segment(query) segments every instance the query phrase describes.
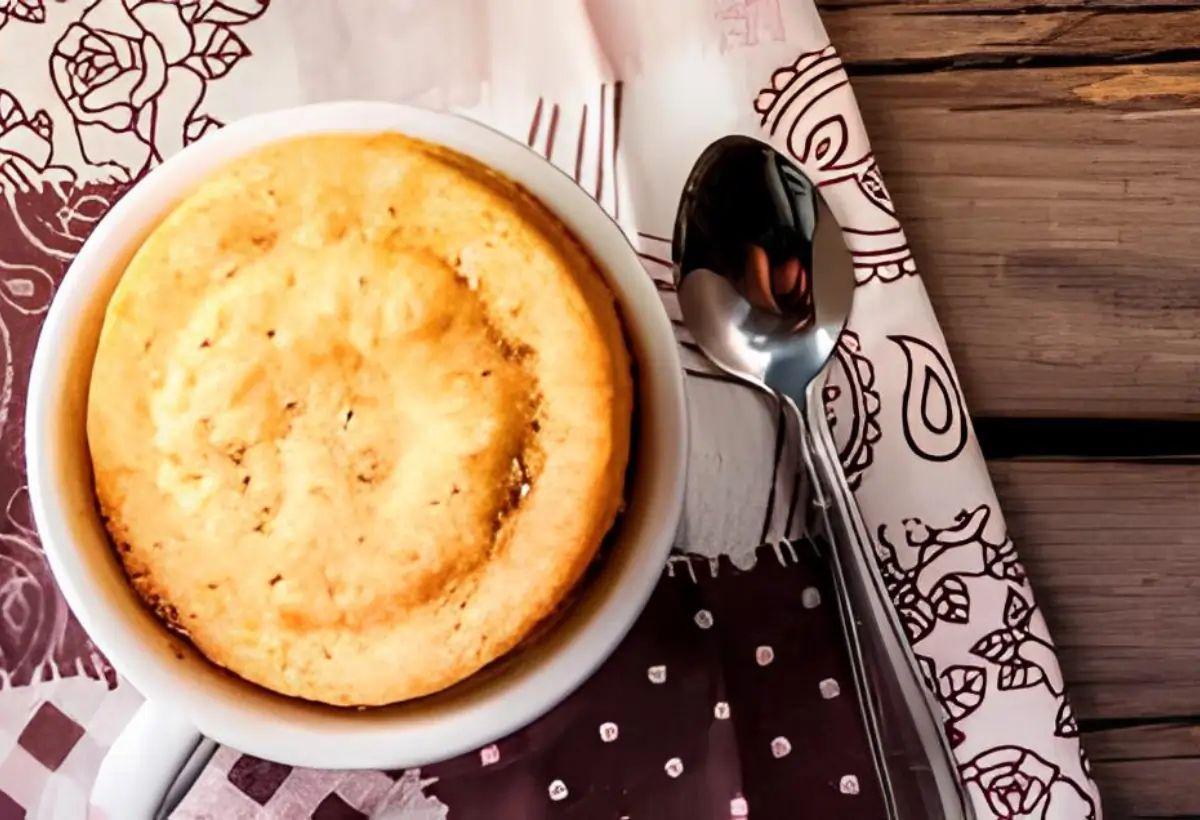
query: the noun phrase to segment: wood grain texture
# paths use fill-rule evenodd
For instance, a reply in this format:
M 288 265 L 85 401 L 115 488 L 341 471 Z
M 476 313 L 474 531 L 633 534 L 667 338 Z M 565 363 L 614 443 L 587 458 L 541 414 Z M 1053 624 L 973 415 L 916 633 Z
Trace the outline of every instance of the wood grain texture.
M 1010 529 L 1027 567 L 1059 650 L 1077 716 L 1084 721 L 1102 719 L 1147 719 L 1200 714 L 1200 466 L 1064 462 L 993 462 L 990 467 Z
M 1200 223 L 1200 36 L 1200 0 L 901 0 L 820 0 L 826 27 L 847 63 L 873 143 L 945 329 L 974 411 L 992 417 L 989 448 L 1022 453 L 1021 442 L 995 442 L 1001 433 L 1063 424 L 1072 417 L 1098 420 L 1077 430 L 1074 438 L 1122 436 L 1107 419 L 1143 419 L 1139 434 L 1116 441 L 1070 442 L 1070 450 L 1137 456 L 1137 448 L 1153 445 L 1155 454 L 1200 453 L 1200 426 L 1152 421 L 1200 419 L 1200 251 L 1193 227 Z M 1193 464 L 995 461 L 991 465 L 1004 510 L 1052 630 L 1109 818 L 1200 817 L 1200 466 Z M 1053 441 L 1040 441 L 1041 451 L 1062 452 Z
M 886 7 L 899 10 L 913 10 L 934 13 L 975 13 L 1008 14 L 1053 13 L 1061 11 L 1103 12 L 1135 12 L 1139 14 L 1149 14 L 1200 6 L 1200 0 L 817 0 L 817 6 L 823 11 L 839 9 L 859 9 L 877 7 Z
M 1115 818 L 1200 816 L 1200 733 L 1200 723 L 1180 721 L 1162 724 L 1085 731 L 1083 739 L 1093 765 L 1093 772 L 1101 788 L 1107 818 Z
M 1200 718 L 1192 721 L 1177 721 L 1158 724 L 1115 728 L 1104 728 L 1087 732 L 1089 753 L 1093 762 L 1122 763 L 1132 758 L 1142 760 L 1167 759 L 1182 759 L 1200 757 Z
M 1103 464 L 1083 462 L 993 462 L 990 466 L 1011 531 L 1024 560 L 1057 645 L 1072 700 L 1105 802 L 1107 818 L 1200 816 L 1200 618 L 1200 465 Z
M 1179 818 L 1183 816 L 1200 816 L 1200 779 L 1200 724 L 1195 720 L 1177 720 L 1177 722 L 1112 729 L 1084 730 L 1084 743 L 1092 762 L 1092 772 L 1102 790 L 1105 814 L 1109 818 Z
M 974 411 L 982 415 L 1029 416 L 1194 417 L 1200 414 L 1200 255 L 1193 226 L 1200 224 L 1200 143 L 1200 61 L 1168 65 L 948 71 L 856 78 L 854 84 L 874 147 L 932 295 Z
M 1085 59 L 1106 60 L 1192 52 L 1200 48 L 1195 32 L 1200 31 L 1200 7 L 1173 7 L 1148 13 L 1131 10 L 1054 10 L 1043 13 L 1016 13 L 1004 3 L 940 4 L 904 3 L 828 9 L 823 16 L 824 23 L 844 62 L 858 71 L 867 66 L 879 69 L 910 70 L 923 64 L 931 66 L 993 65 L 1035 59 L 1063 63 Z
M 1101 762 L 1094 765 L 1093 774 L 1100 788 L 1106 817 L 1112 820 L 1148 820 L 1152 818 L 1194 819 L 1200 815 L 1200 757 L 1176 759 L 1150 760 L 1128 760 L 1111 763 Z

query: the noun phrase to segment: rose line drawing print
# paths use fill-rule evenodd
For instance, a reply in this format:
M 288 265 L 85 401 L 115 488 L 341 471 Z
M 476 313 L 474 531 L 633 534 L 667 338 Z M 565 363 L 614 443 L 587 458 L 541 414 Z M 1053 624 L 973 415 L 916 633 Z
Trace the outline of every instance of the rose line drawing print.
M 178 3 L 153 0 L 98 0 L 77 23 L 70 25 L 54 46 L 48 63 L 56 92 L 69 111 L 82 156 L 90 164 L 108 169 L 116 180 L 128 182 L 145 173 L 150 167 L 221 124 L 216 119 L 199 111 L 208 83 L 224 76 L 251 51 L 237 34 L 236 27 L 263 14 L 267 2 L 218 2 L 199 0 Z
M 0 443 L 12 478 L 0 486 L 7 501 L 7 526 L 0 535 L 0 689 L 81 675 L 116 685 L 115 674 L 74 620 L 54 585 L 31 520 L 20 468 L 23 458 L 23 398 L 28 367 L 42 318 L 68 265 L 100 218 L 132 183 L 165 158 L 221 124 L 203 109 L 206 90 L 251 53 L 237 29 L 265 13 L 268 0 L 96 0 L 72 15 L 48 15 L 44 0 L 0 0 L 0 28 L 16 24 L 43 28 L 56 21 L 64 24 L 60 32 L 47 32 L 48 53 L 41 64 L 48 89 L 56 96 L 33 106 L 21 98 L 38 99 L 18 74 L 0 90 L 0 338 L 3 348 L 3 368 L 0 372 Z

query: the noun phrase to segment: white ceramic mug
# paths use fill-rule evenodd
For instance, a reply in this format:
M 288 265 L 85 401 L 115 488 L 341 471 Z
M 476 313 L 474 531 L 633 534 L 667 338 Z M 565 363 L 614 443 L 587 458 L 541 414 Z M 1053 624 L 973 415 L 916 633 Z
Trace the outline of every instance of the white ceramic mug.
M 247 118 L 220 130 L 164 162 L 127 193 L 98 225 L 73 262 L 48 313 L 31 372 L 26 430 L 29 494 L 47 558 L 67 602 L 99 649 L 147 701 L 106 758 L 93 793 L 93 805 L 111 818 L 134 820 L 149 817 L 202 735 L 255 756 L 301 767 L 394 769 L 441 760 L 487 744 L 533 722 L 579 686 L 614 650 L 641 612 L 659 578 L 681 514 L 686 466 L 686 417 L 681 368 L 672 329 L 650 279 L 620 228 L 567 176 L 525 146 L 482 125 L 451 114 L 386 103 L 344 102 L 301 107 Z M 408 704 L 359 711 L 320 706 L 266 692 L 216 668 L 148 613 L 128 584 L 96 510 L 85 430 L 86 396 L 99 333 L 107 303 L 130 255 L 163 215 L 216 167 L 258 146 L 302 133 L 397 131 L 468 154 L 524 186 L 557 214 L 593 253 L 617 297 L 637 363 L 638 435 L 629 502 L 610 555 L 559 623 L 532 644 L 445 693 Z

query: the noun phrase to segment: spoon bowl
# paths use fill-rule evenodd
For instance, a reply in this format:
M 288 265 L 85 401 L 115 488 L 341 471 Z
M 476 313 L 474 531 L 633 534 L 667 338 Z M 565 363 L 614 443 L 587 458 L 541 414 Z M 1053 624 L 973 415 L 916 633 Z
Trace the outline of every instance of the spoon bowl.
M 672 246 L 681 311 L 698 344 L 717 366 L 735 376 L 790 397 L 802 407 L 804 390 L 829 362 L 848 317 L 853 291 L 853 278 L 812 276 L 813 264 L 845 271 L 852 268 L 852 258 L 842 239 L 836 221 L 814 184 L 792 163 L 759 140 L 731 135 L 710 145 L 697 162 L 682 195 Z

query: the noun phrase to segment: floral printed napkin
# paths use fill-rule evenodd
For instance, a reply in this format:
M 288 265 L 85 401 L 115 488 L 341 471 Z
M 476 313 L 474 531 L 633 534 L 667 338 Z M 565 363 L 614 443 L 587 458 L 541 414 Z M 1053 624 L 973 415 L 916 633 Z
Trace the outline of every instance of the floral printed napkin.
M 0 0 L 0 332 L 6 364 L 0 373 L 0 490 L 7 507 L 0 529 L 0 818 L 81 818 L 99 760 L 139 702 L 72 620 L 44 564 L 24 489 L 22 418 L 28 368 L 42 315 L 75 252 L 106 209 L 155 163 L 227 121 L 264 109 L 348 97 L 414 102 L 467 113 L 520 139 L 573 175 L 625 228 L 661 291 L 686 359 L 693 436 L 686 518 L 659 590 L 628 642 L 586 687 L 537 724 L 475 754 L 419 770 L 386 773 L 298 771 L 222 748 L 174 815 L 179 818 L 610 818 L 877 817 L 880 810 L 823 566 L 804 537 L 804 490 L 791 431 L 778 408 L 710 369 L 679 322 L 668 259 L 675 204 L 690 164 L 708 142 L 729 132 L 762 136 L 794 157 L 823 188 L 853 250 L 860 288 L 824 397 L 846 468 L 877 539 L 878 558 L 929 685 L 944 707 L 946 726 L 978 817 L 1097 820 L 1100 810 L 1049 636 L 1002 520 L 945 345 L 866 136 L 849 83 L 810 0 L 438 0 L 361 0 Z

